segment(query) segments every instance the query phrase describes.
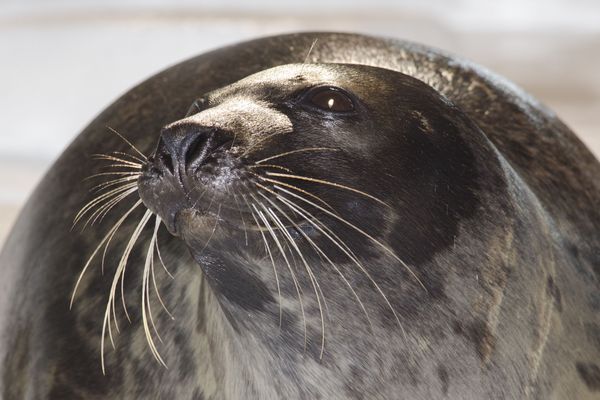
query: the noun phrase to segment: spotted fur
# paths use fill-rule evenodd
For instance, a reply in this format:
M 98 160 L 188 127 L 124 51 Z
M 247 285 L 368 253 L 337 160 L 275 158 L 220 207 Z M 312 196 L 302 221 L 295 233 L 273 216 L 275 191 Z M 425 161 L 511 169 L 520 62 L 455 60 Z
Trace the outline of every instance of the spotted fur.
M 476 66 L 431 49 L 404 42 L 355 35 L 306 33 L 261 39 L 208 53 L 170 68 L 125 94 L 91 123 L 56 162 L 27 203 L 0 256 L 4 284 L 0 300 L 2 393 L 5 399 L 134 398 L 219 399 L 513 399 L 598 398 L 600 243 L 600 164 L 553 113 L 510 84 Z M 280 273 L 279 296 L 271 262 L 259 232 L 252 230 L 245 245 L 244 230 L 224 226 L 213 235 L 211 225 L 195 213 L 185 214 L 157 234 L 162 256 L 174 279 L 157 269 L 159 291 L 175 319 L 162 312 L 156 297 L 151 300 L 161 341 L 155 340 L 168 369 L 151 357 L 140 314 L 139 284 L 146 255 L 144 246 L 136 246 L 129 258 L 124 287 L 132 323 L 119 308 L 115 348 L 106 350 L 106 376 L 99 367 L 102 321 L 113 269 L 143 209 L 133 212 L 113 240 L 103 277 L 98 262 L 83 278 L 71 311 L 68 299 L 83 263 L 126 208 L 121 204 L 98 225 L 70 233 L 73 216 L 86 202 L 83 178 L 104 171 L 88 154 L 130 150 L 117 136 L 106 134 L 106 125 L 125 135 L 143 154 L 153 154 L 162 130 L 186 129 L 188 123 L 239 133 L 238 146 L 255 160 L 306 146 L 342 149 L 337 154 L 299 153 L 278 165 L 354 187 L 381 200 L 388 208 L 361 194 L 312 183 L 296 184 L 335 205 L 349 221 L 394 251 L 390 252 L 322 211 L 320 215 L 362 260 L 369 275 L 348 261 L 347 256 L 316 231 L 308 232 L 342 270 L 364 305 L 365 312 L 336 272 L 298 236 L 327 304 L 320 307 L 309 275 L 298 273 L 303 311 L 290 273 Z M 343 86 L 355 93 L 362 107 L 351 122 L 291 110 L 284 100 L 292 87 L 317 83 Z M 162 183 L 159 190 L 140 189 L 145 206 L 168 222 L 169 211 L 185 201 Z M 218 176 L 241 167 L 233 162 L 203 167 L 205 176 Z M 275 263 L 284 272 L 284 259 L 271 240 Z M 139 243 L 148 243 L 152 232 L 143 231 Z

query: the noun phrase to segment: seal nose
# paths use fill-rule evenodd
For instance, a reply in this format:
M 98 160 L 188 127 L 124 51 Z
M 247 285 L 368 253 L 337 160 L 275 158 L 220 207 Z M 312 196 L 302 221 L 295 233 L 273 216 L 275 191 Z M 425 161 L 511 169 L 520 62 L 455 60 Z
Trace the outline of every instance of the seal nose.
M 161 130 L 160 138 L 155 153 L 155 163 L 171 172 L 173 175 L 180 175 L 189 171 L 194 171 L 206 162 L 210 155 L 216 150 L 231 141 L 231 136 L 214 127 L 206 127 L 191 123 L 184 124 L 177 124 L 166 127 Z

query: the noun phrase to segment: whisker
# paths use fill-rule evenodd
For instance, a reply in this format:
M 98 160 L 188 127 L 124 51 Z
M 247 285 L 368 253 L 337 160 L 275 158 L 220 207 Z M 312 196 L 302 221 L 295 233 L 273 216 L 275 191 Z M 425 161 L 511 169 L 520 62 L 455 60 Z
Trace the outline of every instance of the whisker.
M 264 235 L 263 227 L 259 224 L 255 214 L 245 195 L 242 193 L 241 195 L 248 208 L 251 213 L 256 224 L 257 230 L 262 234 L 260 235 Z M 265 252 L 268 257 L 270 250 L 266 242 L 264 242 L 265 246 Z M 268 230 L 266 226 L 265 226 L 264 230 Z
M 126 219 L 143 201 L 139 200 L 113 225 L 109 231 L 100 242 L 91 255 L 88 259 L 81 272 L 76 282 L 70 301 L 69 305 L 69 309 L 71 309 L 74 301 L 77 290 L 80 284 L 82 279 L 95 256 L 103 245 L 104 243 L 108 243 L 110 239 L 116 232 Z
M 222 203 L 220 203 L 218 208 L 218 212 L 216 218 L 215 224 L 211 233 L 207 241 L 203 247 L 198 254 L 199 255 L 203 253 L 203 252 L 208 246 L 217 228 L 219 220 Z
M 202 108 L 199 103 L 198 105 L 198 100 L 194 100 L 194 101 L 190 107 L 185 115 L 185 117 L 191 116 L 194 112 L 194 107 L 198 112 L 203 110 L 202 109 Z
M 147 157 L 136 147 L 127 139 L 113 128 L 109 126 L 107 126 L 108 129 L 119 137 L 126 143 L 135 151 L 145 160 L 147 160 Z
M 264 177 L 258 174 L 250 172 L 252 174 L 258 177 L 260 180 L 276 184 L 295 190 L 308 196 L 318 201 L 334 212 L 338 213 L 331 205 L 321 198 L 313 193 L 310 192 L 293 185 L 273 179 Z
M 142 322 L 147 342 L 154 357 L 158 361 L 164 366 L 166 367 L 165 363 L 157 349 L 151 334 L 148 323 L 148 316 L 150 317 L 150 321 L 156 334 L 160 341 L 162 341 L 153 320 L 149 295 L 149 285 L 148 283 L 155 243 L 156 235 L 161 221 L 157 218 L 155 223 L 154 232 L 149 244 L 143 271 L 142 284 Z
M 349 246 L 345 244 L 345 242 L 328 227 L 317 217 L 298 205 L 298 204 L 288 199 L 282 198 L 286 200 L 289 204 L 283 203 L 290 208 L 290 203 L 294 208 L 294 212 L 298 213 L 297 209 L 301 210 L 305 214 L 298 214 L 300 215 L 313 225 L 316 223 L 330 235 L 335 239 L 334 242 L 337 241 L 348 253 L 353 259 L 358 260 L 358 258 Z M 283 199 L 277 198 L 281 201 Z M 305 216 L 308 215 L 308 217 Z
M 91 192 L 95 192 L 97 193 L 109 187 L 117 185 L 121 183 L 123 183 L 133 181 L 138 179 L 138 177 L 136 176 L 128 176 L 130 177 L 119 178 L 107 181 L 94 186 L 90 189 Z
M 113 237 L 116 233 L 116 230 L 112 232 L 108 238 L 102 254 L 101 265 L 101 274 L 104 275 L 105 265 L 105 260 L 108 249 Z M 138 200 L 138 203 L 141 203 L 141 200 Z
M 265 158 L 254 163 L 257 164 L 261 164 L 264 162 L 272 160 L 278 158 L 302 152 L 319 151 L 340 151 L 340 149 L 331 148 L 323 147 L 315 147 L 311 148 L 306 148 L 298 149 L 278 154 Z
M 140 176 L 141 174 L 140 172 L 122 171 L 114 171 L 112 172 L 103 172 L 95 174 L 94 174 L 83 179 L 84 181 L 87 180 L 102 176 L 113 176 L 111 175 L 118 176 Z
M 242 222 L 244 230 L 245 240 L 245 244 L 247 248 L 248 245 L 248 234 L 246 225 L 244 217 L 240 207 L 240 205 L 237 198 L 236 192 L 234 189 L 232 193 L 233 194 L 234 200 L 238 209 Z
M 114 290 L 111 285 L 111 290 L 113 302 L 115 301 L 115 294 L 117 282 L 120 280 L 121 297 L 121 301 L 124 312 L 127 319 L 131 324 L 131 319 L 127 309 L 124 289 L 125 273 L 129 256 L 143 229 L 152 215 L 154 214 L 149 210 L 146 211 L 140 222 L 134 231 L 128 242 L 119 262 L 113 280 L 115 286 Z
M 174 317 L 165 305 L 160 294 L 156 280 L 154 268 L 154 260 L 152 257 L 151 275 L 155 292 L 160 303 L 163 308 L 170 318 L 174 321 Z M 156 222 L 154 238 L 154 247 L 153 252 L 158 248 L 156 244 L 158 239 L 158 230 L 162 221 L 162 219 L 156 214 Z
M 158 243 L 158 238 L 157 236 L 156 247 L 156 251 L 160 262 L 164 270 L 168 276 L 172 279 L 174 279 L 174 277 L 167 268 L 162 258 Z
M 137 191 L 137 187 L 129 187 L 126 191 L 115 194 L 109 198 L 104 199 L 102 200 L 106 202 L 100 206 L 100 203 L 96 204 L 97 208 L 89 216 L 86 220 L 82 228 L 83 231 L 90 223 L 93 225 L 99 217 L 106 211 L 107 212 L 111 210 L 115 205 L 128 196 L 136 191 Z M 86 213 L 93 209 L 92 206 Z
M 143 159 L 131 154 L 119 151 L 115 151 L 111 153 L 114 154 L 120 155 L 125 157 L 129 157 L 139 163 L 144 164 L 146 163 L 147 159 Z
M 112 164 L 104 165 L 101 167 L 105 169 L 112 168 L 123 168 L 128 169 L 139 170 L 143 167 L 139 166 L 133 166 L 128 164 L 120 163 L 114 163 Z
M 334 240 L 325 230 L 332 231 L 322 223 L 323 228 L 305 216 L 302 212 L 303 212 L 314 218 L 310 213 L 290 200 L 263 186 L 262 188 L 276 196 L 277 198 L 304 218 L 323 234 L 353 261 L 374 286 L 392 312 L 397 322 L 405 337 L 406 337 L 406 333 L 395 310 L 387 297 L 381 288 L 376 282 L 357 258 L 343 241 L 333 234 L 339 241 Z M 381 246 L 385 246 L 369 235 L 342 218 L 341 217 L 330 214 L 342 222 L 363 234 Z M 284 191 L 297 198 L 312 205 L 317 208 L 322 209 L 318 206 L 311 202 L 283 189 Z M 395 259 L 399 259 L 397 256 L 393 255 Z M 406 265 L 401 260 L 400 261 L 402 265 Z M 416 280 L 423 286 L 419 279 Z M 407 271 L 411 272 L 410 267 Z
M 290 169 L 279 165 L 271 164 L 259 164 L 257 165 L 250 165 L 249 168 L 270 168 L 279 169 L 293 174 L 295 172 L 294 171 Z
M 282 313 L 283 315 L 282 306 L 282 297 L 281 293 L 280 284 L 277 271 L 273 257 L 264 232 L 260 230 L 261 235 L 270 259 L 272 266 L 276 283 L 277 290 L 278 294 L 279 312 L 279 329 L 282 325 Z M 250 211 L 254 219 L 257 226 L 261 226 L 260 225 L 254 211 L 250 210 Z
M 357 193 L 369 198 L 389 208 L 392 208 L 385 203 L 385 202 L 374 196 L 358 189 L 341 184 L 320 179 L 315 178 L 296 175 L 286 174 L 274 172 L 267 171 L 266 174 L 270 176 L 282 177 L 285 178 L 302 180 L 317 183 L 323 184 L 338 188 L 343 189 Z
M 154 289 L 160 304 L 171 320 L 175 320 L 174 316 L 172 314 L 166 306 L 160 294 L 156 280 L 154 269 L 154 262 L 152 265 L 151 275 L 153 283 Z
M 314 48 L 318 41 L 318 38 L 315 38 L 310 47 L 308 51 L 304 60 L 303 64 L 307 64 L 310 56 Z M 300 74 L 302 74 L 303 73 L 304 65 L 302 65 Z
M 146 301 L 148 313 L 152 328 L 157 338 L 160 343 L 163 343 L 162 337 L 161 337 L 155 324 L 155 323 L 150 303 L 151 303 L 150 298 L 150 283 L 149 285 L 150 278 L 147 278 L 146 281 L 145 287 Z M 151 260 L 150 264 L 152 265 L 152 260 L 153 256 L 151 256 Z M 153 267 L 148 268 L 151 270 L 152 268 Z
M 126 304 L 124 285 L 125 277 L 125 267 L 123 267 L 120 277 L 120 284 L 121 300 L 121 304 L 127 319 L 130 324 L 132 323 Z M 114 308 L 115 299 L 113 299 L 113 306 Z
M 308 242 L 309 242 L 315 251 L 322 255 L 347 286 L 363 311 L 372 330 L 373 330 L 373 325 L 365 306 L 358 295 L 355 290 L 340 269 L 310 237 L 300 229 L 300 227 L 270 199 L 262 193 L 258 194 L 264 198 L 285 217 L 304 238 Z M 314 225 L 314 224 L 310 219 L 303 215 L 298 213 L 302 217 L 308 222 Z M 293 208 L 286 204 L 288 208 L 297 213 L 297 211 Z
M 291 246 L 287 243 L 287 239 L 283 244 L 285 247 L 284 251 L 289 251 L 289 254 L 292 261 L 292 265 L 295 272 L 298 273 L 299 267 L 298 269 L 298 264 L 296 260 L 296 257 L 293 252 Z M 274 228 L 278 230 L 279 230 L 279 227 L 275 226 Z
M 97 196 L 93 199 L 86 203 L 75 216 L 72 228 L 76 225 L 81 218 L 91 209 L 96 205 L 109 198 L 113 196 L 117 196 L 119 193 L 124 192 L 136 186 L 136 183 L 131 183 L 129 184 L 125 184 L 115 189 L 111 189 L 110 191 Z
M 84 225 L 83 230 L 91 221 L 91 225 L 94 225 L 98 219 L 102 221 L 107 214 L 120 202 L 131 194 L 137 191 L 137 187 L 134 187 L 110 200 L 109 202 L 100 207 L 89 217 Z
M 269 213 L 270 217 L 281 230 L 283 234 L 299 256 L 305 268 L 311 282 L 315 295 L 318 304 L 320 316 L 322 333 L 321 338 L 321 347 L 319 359 L 322 359 L 324 351 L 325 341 L 325 323 L 322 303 L 321 302 L 321 298 L 322 296 L 325 303 L 325 298 L 315 276 L 299 248 L 277 215 L 273 211 L 272 209 L 266 207 L 261 203 L 259 203 L 267 213 Z
M 304 331 L 304 351 L 306 351 L 307 345 L 307 325 L 303 302 L 298 281 L 294 272 L 292 269 L 290 264 L 280 242 L 275 233 L 273 229 L 264 215 L 262 211 L 258 210 L 254 204 L 251 205 L 257 213 L 264 224 L 267 228 L 270 234 L 283 257 L 286 265 L 291 276 L 295 287 L 301 311 L 303 321 Z
M 109 295 L 108 301 L 104 316 L 101 341 L 101 365 L 103 374 L 105 374 L 104 347 L 104 342 L 107 328 L 108 326 L 109 335 L 114 347 L 114 342 L 112 338 L 110 323 L 111 302 L 114 302 L 116 287 L 120 277 L 122 277 L 120 272 L 125 266 L 129 255 L 142 230 L 153 213 L 151 211 L 147 210 L 135 229 L 126 247 L 115 272 Z M 136 204 L 141 204 L 141 200 Z
M 362 234 L 380 247 L 386 252 L 399 262 L 419 284 L 426 292 L 428 291 L 422 282 L 416 275 L 408 265 L 402 260 L 389 248 L 384 244 L 363 230 L 346 220 L 337 215 L 336 215 L 312 202 L 297 195 L 279 186 L 275 185 L 276 189 L 288 194 L 302 201 L 307 203 L 320 210 L 335 218 L 358 232 Z
M 156 327 L 151 309 L 149 290 L 149 272 L 152 268 L 154 251 L 154 235 L 157 229 L 158 222 L 155 219 L 155 225 L 146 254 L 146 260 L 144 264 L 141 289 L 142 297 L 142 315 L 144 312 L 144 308 L 147 308 L 150 321 L 154 331 L 159 341 L 162 342 L 162 338 L 160 336 Z M 147 334 L 146 339 L 151 349 L 153 344 L 151 335 Z M 147 326 L 147 320 L 142 319 L 142 324 L 143 322 L 145 333 Z
M 200 200 L 201 200 L 206 193 L 208 189 L 209 188 L 205 188 L 196 199 L 194 202 L 194 203 L 191 208 L 194 209 L 195 209 Z M 207 209 L 209 209 L 212 204 L 212 202 L 214 199 L 214 194 L 213 197 L 211 200 Z M 194 191 L 196 190 L 194 187 Z M 189 200 L 190 200 L 189 196 L 188 199 Z
M 233 139 L 229 148 L 230 152 L 233 149 L 235 141 L 237 138 L 237 131 L 234 130 L 234 135 Z
M 107 154 L 95 153 L 96 154 L 92 154 L 92 158 L 98 160 L 114 161 L 121 165 L 127 165 L 131 167 L 141 168 L 142 164 L 127 160 L 111 155 Z

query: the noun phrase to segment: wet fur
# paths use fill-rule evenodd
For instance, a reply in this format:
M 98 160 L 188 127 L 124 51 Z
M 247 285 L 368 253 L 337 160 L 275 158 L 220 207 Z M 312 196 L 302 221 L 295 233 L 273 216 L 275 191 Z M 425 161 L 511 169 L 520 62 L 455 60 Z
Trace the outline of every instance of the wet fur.
M 94 121 L 59 159 L 29 200 L 0 257 L 5 282 L 2 297 L 2 378 L 4 399 L 130 398 L 255 399 L 304 398 L 403 398 L 407 399 L 470 398 L 592 399 L 599 395 L 599 244 L 600 165 L 571 132 L 549 111 L 513 87 L 478 68 L 432 50 L 401 42 L 338 34 L 301 34 L 264 39 L 213 52 L 174 67 L 129 92 Z M 88 154 L 128 149 L 119 138 L 105 134 L 106 124 L 126 134 L 147 155 L 154 149 L 160 128 L 179 119 L 198 96 L 226 86 L 253 73 L 276 65 L 300 62 L 318 35 L 308 61 L 364 63 L 399 71 L 417 79 L 403 79 L 402 92 L 415 101 L 398 122 L 398 109 L 377 103 L 378 129 L 416 133 L 399 138 L 412 150 L 392 161 L 389 148 L 402 148 L 401 143 L 351 142 L 343 144 L 355 149 L 355 166 L 306 154 L 291 162 L 296 166 L 327 165 L 330 174 L 385 198 L 394 212 L 381 212 L 369 201 L 356 196 L 356 222 L 395 247 L 425 286 L 425 291 L 404 268 L 355 235 L 346 235 L 351 247 L 362 256 L 401 319 L 406 336 L 402 334 L 392 314 L 368 280 L 354 268 L 343 269 L 368 308 L 373 328 L 339 277 L 327 268 L 318 269 L 318 280 L 328 301 L 326 348 L 320 359 L 321 320 L 308 278 L 302 275 L 309 341 L 304 352 L 302 323 L 292 281 L 283 273 L 281 284 L 284 308 L 280 329 L 278 299 L 268 258 L 255 256 L 250 272 L 238 266 L 249 262 L 247 253 L 264 254 L 261 240 L 250 240 L 253 251 L 219 251 L 219 239 L 194 261 L 183 242 L 162 229 L 158 237 L 163 257 L 176 279 L 159 274 L 160 292 L 176 318 L 174 322 L 154 304 L 163 341 L 159 346 L 169 368 L 164 370 L 150 355 L 137 311 L 133 313 L 130 327 L 121 314 L 117 350 L 107 353 L 107 376 L 101 375 L 99 348 L 101 321 L 110 282 L 95 269 L 85 277 L 72 311 L 68 311 L 69 295 L 81 266 L 111 224 L 111 218 L 80 235 L 69 232 L 74 212 L 84 204 L 81 180 L 100 169 Z M 131 256 L 125 287 L 131 309 L 139 309 L 138 284 L 145 255 L 142 245 Z M 392 174 L 396 182 L 377 181 L 353 175 L 351 167 Z M 133 217 L 114 243 L 126 241 L 136 221 Z M 395 73 L 381 70 L 374 75 L 382 79 Z M 307 118 L 291 119 L 297 130 Z M 360 66 L 342 73 L 360 75 Z M 375 92 L 400 89 L 380 85 Z M 369 98 L 369 81 L 364 81 L 365 94 Z M 119 252 L 110 252 L 114 264 Z M 147 243 L 150 231 L 139 242 Z

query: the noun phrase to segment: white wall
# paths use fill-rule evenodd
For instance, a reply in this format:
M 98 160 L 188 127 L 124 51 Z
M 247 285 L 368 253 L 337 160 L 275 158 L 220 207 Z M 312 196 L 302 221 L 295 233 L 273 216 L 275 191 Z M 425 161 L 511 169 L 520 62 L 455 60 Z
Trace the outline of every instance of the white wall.
M 343 30 L 385 35 L 417 41 L 446 49 L 481 63 L 521 85 L 552 108 L 600 155 L 600 142 L 600 2 L 593 0 L 506 0 L 502 1 L 460 0 L 407 1 L 377 0 L 354 2 L 347 0 L 310 0 L 287 2 L 280 0 L 204 0 L 149 1 L 133 0 L 80 0 L 76 1 L 0 0 L 0 243 L 16 212 L 44 170 L 76 134 L 103 108 L 128 88 L 162 68 L 211 48 L 261 35 L 298 30 Z

